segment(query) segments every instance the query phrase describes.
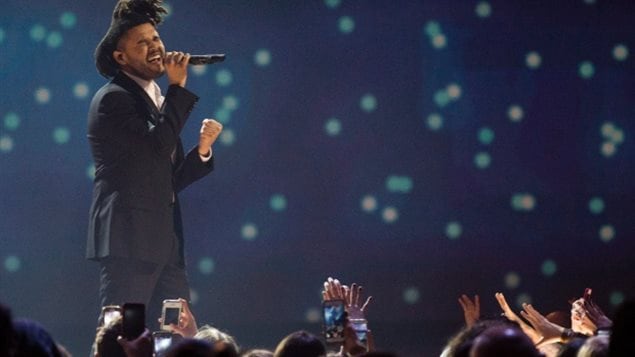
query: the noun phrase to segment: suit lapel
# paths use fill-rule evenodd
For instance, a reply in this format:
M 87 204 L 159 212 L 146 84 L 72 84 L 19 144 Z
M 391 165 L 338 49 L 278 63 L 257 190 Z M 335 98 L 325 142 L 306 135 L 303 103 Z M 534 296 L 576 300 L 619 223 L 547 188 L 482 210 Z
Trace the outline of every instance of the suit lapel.
M 140 97 L 144 102 L 150 116 L 152 124 L 155 125 L 157 124 L 160 112 L 153 101 L 148 95 L 143 88 L 140 87 L 136 82 L 126 75 L 120 70 L 113 80 L 113 82 L 119 85 L 134 94 Z

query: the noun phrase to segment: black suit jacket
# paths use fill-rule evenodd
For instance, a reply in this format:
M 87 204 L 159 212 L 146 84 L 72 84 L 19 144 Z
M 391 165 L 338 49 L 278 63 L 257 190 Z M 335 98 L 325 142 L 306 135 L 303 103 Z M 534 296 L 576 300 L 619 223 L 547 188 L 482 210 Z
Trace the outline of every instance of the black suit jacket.
M 198 97 L 184 88 L 173 85 L 168 88 L 162 108 L 158 110 L 141 86 L 121 72 L 97 92 L 91 103 L 88 116 L 88 138 L 96 169 L 92 202 L 89 214 L 87 245 L 87 258 L 96 260 L 111 256 L 136 259 L 152 262 L 166 262 L 175 246 L 175 237 L 179 241 L 181 264 L 183 264 L 183 232 L 177 193 L 193 182 L 209 173 L 213 168 L 213 159 L 205 163 L 201 161 L 196 146 L 185 156 L 179 135 Z

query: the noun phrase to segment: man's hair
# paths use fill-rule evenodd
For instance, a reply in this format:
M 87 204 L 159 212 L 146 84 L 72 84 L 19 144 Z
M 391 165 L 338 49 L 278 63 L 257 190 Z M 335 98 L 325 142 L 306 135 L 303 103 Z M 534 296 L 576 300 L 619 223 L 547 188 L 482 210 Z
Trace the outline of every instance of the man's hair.
M 321 340 L 311 333 L 300 330 L 292 333 L 285 337 L 277 346 L 274 353 L 274 357 L 315 357 L 324 356 L 326 353 L 326 349 Z
M 97 71 L 106 78 L 111 78 L 115 76 L 119 69 L 119 65 L 114 59 L 112 55 L 117 48 L 118 43 L 128 30 L 142 24 L 149 23 L 156 27 L 162 22 L 163 16 L 168 13 L 162 5 L 162 0 L 119 0 L 114 9 L 110 26 L 107 32 L 95 49 L 94 55 Z
M 230 349 L 234 354 L 238 354 L 239 348 L 234 338 L 228 334 L 216 328 L 209 325 L 204 325 L 198 329 L 198 331 L 194 337 L 195 339 L 204 340 L 210 343 L 216 347 L 220 348 L 224 345 L 224 349 L 228 350 L 228 354 Z

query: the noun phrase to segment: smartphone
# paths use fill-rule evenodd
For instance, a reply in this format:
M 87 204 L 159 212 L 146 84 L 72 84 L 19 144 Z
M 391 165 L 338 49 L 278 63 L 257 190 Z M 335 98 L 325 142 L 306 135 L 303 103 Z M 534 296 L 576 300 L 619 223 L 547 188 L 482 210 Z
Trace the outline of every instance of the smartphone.
M 124 303 L 122 307 L 123 325 L 123 337 L 129 340 L 133 340 L 142 334 L 145 328 L 145 305 L 141 303 Z
M 327 300 L 329 301 L 324 301 L 322 306 L 324 323 L 324 335 L 326 343 L 336 343 L 344 341 L 344 332 L 346 321 L 346 314 L 344 300 Z
M 156 331 L 152 333 L 152 337 L 154 349 L 154 356 L 159 357 L 163 357 L 172 344 L 173 340 L 173 335 L 171 332 L 163 331 Z
M 102 316 L 102 322 L 104 326 L 109 324 L 121 315 L 121 307 L 118 305 L 108 305 L 102 307 L 101 318 Z
M 351 324 L 353 328 L 355 331 L 357 338 L 357 340 L 365 345 L 367 345 L 367 320 L 365 319 L 350 319 Z
M 178 325 L 180 317 L 183 307 L 182 302 L 179 300 L 168 299 L 163 301 L 162 313 L 161 317 L 162 319 L 161 330 L 168 331 L 172 331 L 170 324 Z

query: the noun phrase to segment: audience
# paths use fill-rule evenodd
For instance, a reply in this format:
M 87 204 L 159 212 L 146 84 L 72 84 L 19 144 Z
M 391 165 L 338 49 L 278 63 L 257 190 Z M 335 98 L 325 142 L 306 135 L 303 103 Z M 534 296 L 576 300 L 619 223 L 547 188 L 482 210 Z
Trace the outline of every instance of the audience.
M 492 356 L 539 357 L 605 357 L 635 356 L 635 340 L 631 336 L 635 328 L 635 300 L 626 301 L 617 309 L 614 320 L 609 319 L 591 297 L 591 289 L 586 289 L 582 297 L 571 301 L 571 315 L 558 310 L 543 316 L 532 304 L 523 304 L 518 314 L 512 310 L 502 293 L 494 293 L 495 298 L 503 312 L 499 318 L 482 318 L 480 297 L 476 294 L 472 299 L 464 294 L 458 300 L 463 312 L 465 326 L 451 338 L 441 352 L 441 357 L 488 357 Z M 155 354 L 152 336 L 148 329 L 135 339 L 128 340 L 122 337 L 124 319 L 120 316 L 98 328 L 93 346 L 94 357 L 179 357 L 183 356 L 202 357 L 314 357 L 323 356 L 342 357 L 357 356 L 394 357 L 393 353 L 376 351 L 372 332 L 368 327 L 367 311 L 372 297 L 364 299 L 362 294 L 363 288 L 358 284 L 344 285 L 337 279 L 329 278 L 323 283 L 322 301 L 342 300 L 346 312 L 343 325 L 343 341 L 326 345 L 322 337 L 301 329 L 291 333 L 280 340 L 273 352 L 266 349 L 253 349 L 241 351 L 234 337 L 210 325 L 204 325 L 199 328 L 186 300 L 180 299 L 183 306 L 177 325 L 171 325 L 171 346 L 164 352 Z M 36 322 L 28 320 L 13 320 L 10 309 L 0 303 L 0 357 L 45 356 L 71 356 L 63 346 L 58 345 L 47 331 Z

